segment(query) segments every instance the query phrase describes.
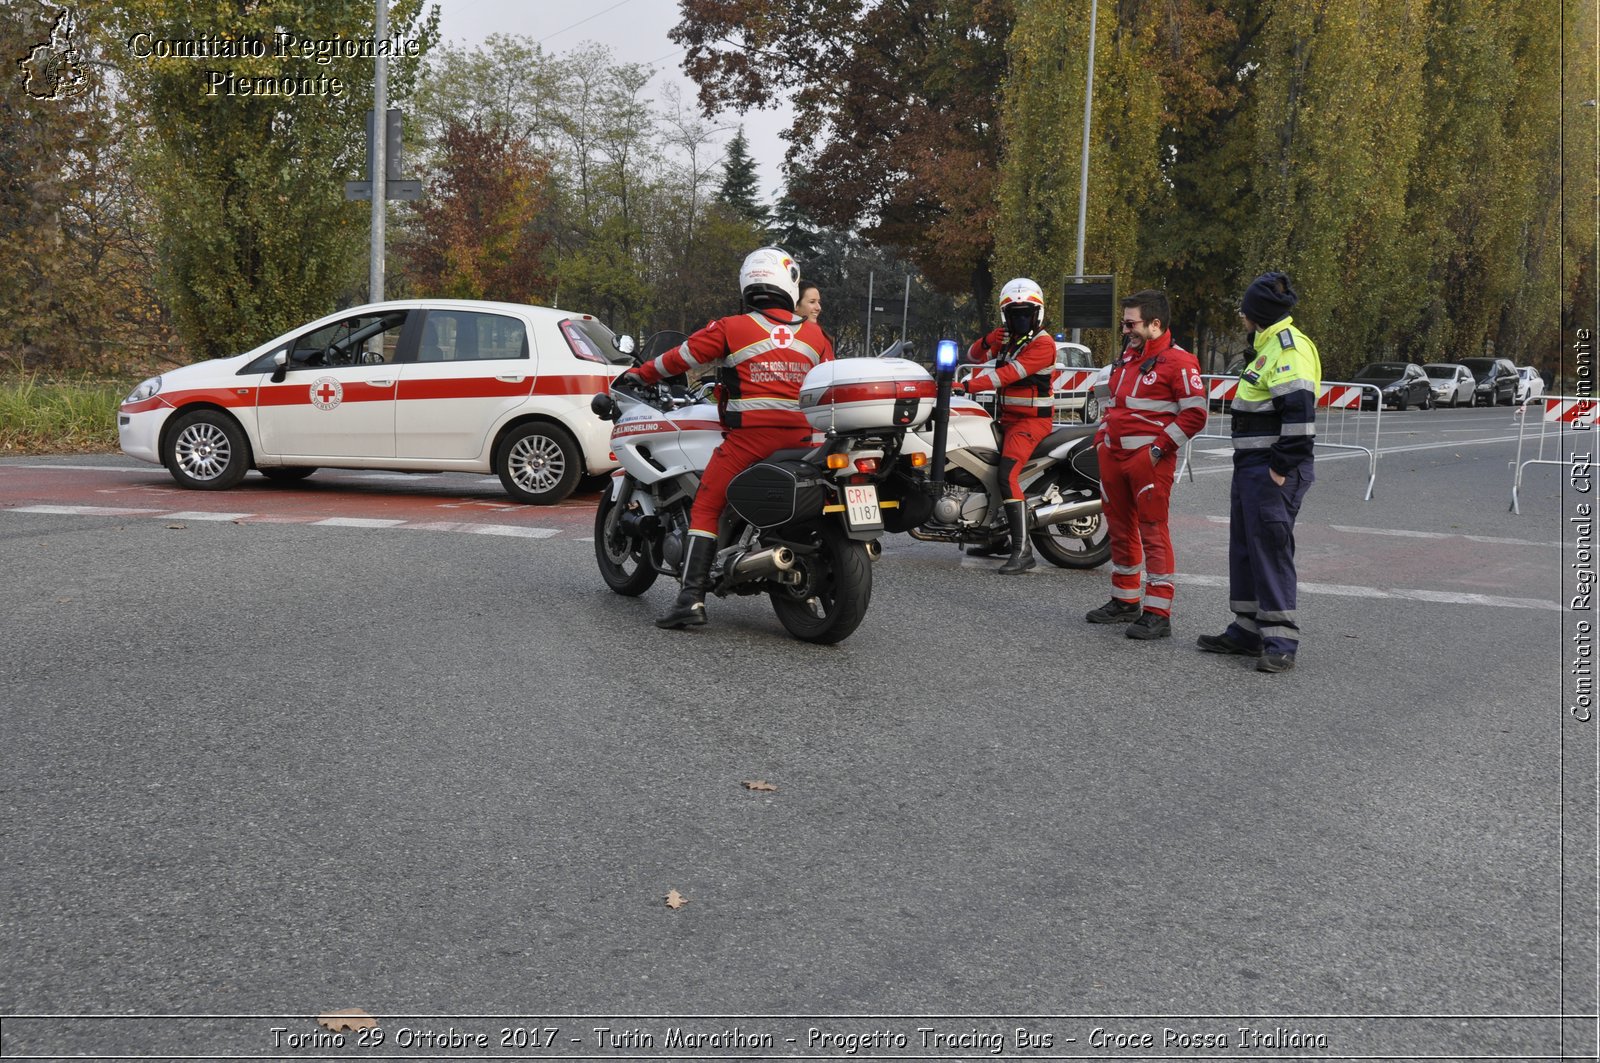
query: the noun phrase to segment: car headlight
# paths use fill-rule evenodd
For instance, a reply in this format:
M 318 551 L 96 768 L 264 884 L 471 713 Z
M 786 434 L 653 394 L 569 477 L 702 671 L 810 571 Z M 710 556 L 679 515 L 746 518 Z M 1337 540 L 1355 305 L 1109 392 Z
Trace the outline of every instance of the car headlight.
M 136 387 L 124 401 L 124 404 L 138 402 L 152 397 L 159 392 L 162 386 L 162 377 L 156 376 L 145 380 Z
M 1385 392 L 1394 392 L 1399 390 L 1401 386 L 1401 382 L 1397 382 L 1384 386 L 1382 390 Z

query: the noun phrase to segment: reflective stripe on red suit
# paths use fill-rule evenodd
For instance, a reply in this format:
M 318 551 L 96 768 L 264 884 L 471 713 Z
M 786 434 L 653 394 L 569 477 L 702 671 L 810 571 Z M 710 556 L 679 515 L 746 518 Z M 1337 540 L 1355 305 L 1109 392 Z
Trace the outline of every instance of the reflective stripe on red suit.
M 1173 344 L 1169 330 L 1138 348 L 1128 348 L 1112 367 L 1103 402 L 1104 416 L 1097 434 L 1105 516 L 1111 541 L 1113 597 L 1164 617 L 1172 614 L 1175 562 L 1168 521 L 1170 496 L 1179 449 L 1203 429 L 1209 414 L 1195 356 Z M 1151 461 L 1150 446 L 1159 446 L 1164 453 L 1159 464 Z
M 1004 328 L 995 330 L 971 344 L 967 360 L 984 366 L 967 379 L 966 386 L 968 393 L 998 390 L 999 418 L 1004 437 L 999 472 L 1006 486 L 1007 500 L 1023 499 L 1018 471 L 1030 459 L 1035 448 L 1052 431 L 1054 402 L 1051 390 L 1051 377 L 1056 358 L 1055 342 L 1047 333 L 1037 332 L 1008 344 Z
M 648 384 L 685 373 L 695 365 L 718 365 L 719 416 L 724 428 L 723 442 L 716 448 L 701 478 L 691 514 L 691 530 L 715 536 L 729 481 L 738 473 L 776 451 L 809 445 L 811 428 L 799 406 L 800 387 L 808 370 L 834 357 L 831 344 L 819 326 L 785 311 L 755 311 L 716 320 L 687 338 L 683 344 L 633 371 Z

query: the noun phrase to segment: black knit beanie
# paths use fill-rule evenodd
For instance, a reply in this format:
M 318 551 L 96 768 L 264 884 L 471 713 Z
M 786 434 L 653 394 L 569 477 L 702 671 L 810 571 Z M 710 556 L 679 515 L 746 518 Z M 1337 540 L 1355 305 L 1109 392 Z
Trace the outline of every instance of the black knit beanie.
M 1253 322 L 1262 327 L 1270 325 L 1285 317 L 1297 302 L 1297 296 L 1287 275 L 1281 272 L 1269 272 L 1257 277 L 1249 286 L 1240 303 L 1240 311 Z

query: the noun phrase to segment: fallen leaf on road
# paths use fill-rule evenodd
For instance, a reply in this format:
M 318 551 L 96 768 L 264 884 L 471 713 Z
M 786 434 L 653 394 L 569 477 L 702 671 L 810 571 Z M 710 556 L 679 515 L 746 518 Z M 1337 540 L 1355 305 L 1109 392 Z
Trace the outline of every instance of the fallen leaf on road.
M 168 530 L 186 530 L 186 525 L 179 523 L 173 523 L 166 526 Z
M 760 780 L 745 780 L 742 784 L 746 789 L 754 791 L 773 792 L 777 791 L 778 787 L 776 785 Z
M 376 1019 L 362 1009 L 351 1008 L 327 1012 L 317 1018 L 318 1025 L 332 1032 L 360 1031 L 375 1028 L 378 1024 Z
M 675 889 L 671 889 L 666 896 L 665 902 L 667 907 L 675 910 L 683 907 L 690 901 Z

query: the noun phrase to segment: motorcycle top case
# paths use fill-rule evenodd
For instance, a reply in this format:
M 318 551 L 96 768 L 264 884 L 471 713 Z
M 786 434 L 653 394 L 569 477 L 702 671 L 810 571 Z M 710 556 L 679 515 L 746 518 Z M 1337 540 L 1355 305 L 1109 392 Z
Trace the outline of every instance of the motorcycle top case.
M 819 431 L 860 432 L 898 428 L 914 428 L 926 422 L 933 412 L 936 390 L 932 376 L 918 363 L 899 358 L 858 358 L 829 361 L 809 370 L 803 382 L 798 402 L 812 428 Z
M 822 469 L 805 461 L 789 459 L 757 462 L 735 476 L 727 486 L 727 502 L 741 518 L 757 528 L 771 528 L 799 520 L 813 519 L 821 516 L 830 494 Z

